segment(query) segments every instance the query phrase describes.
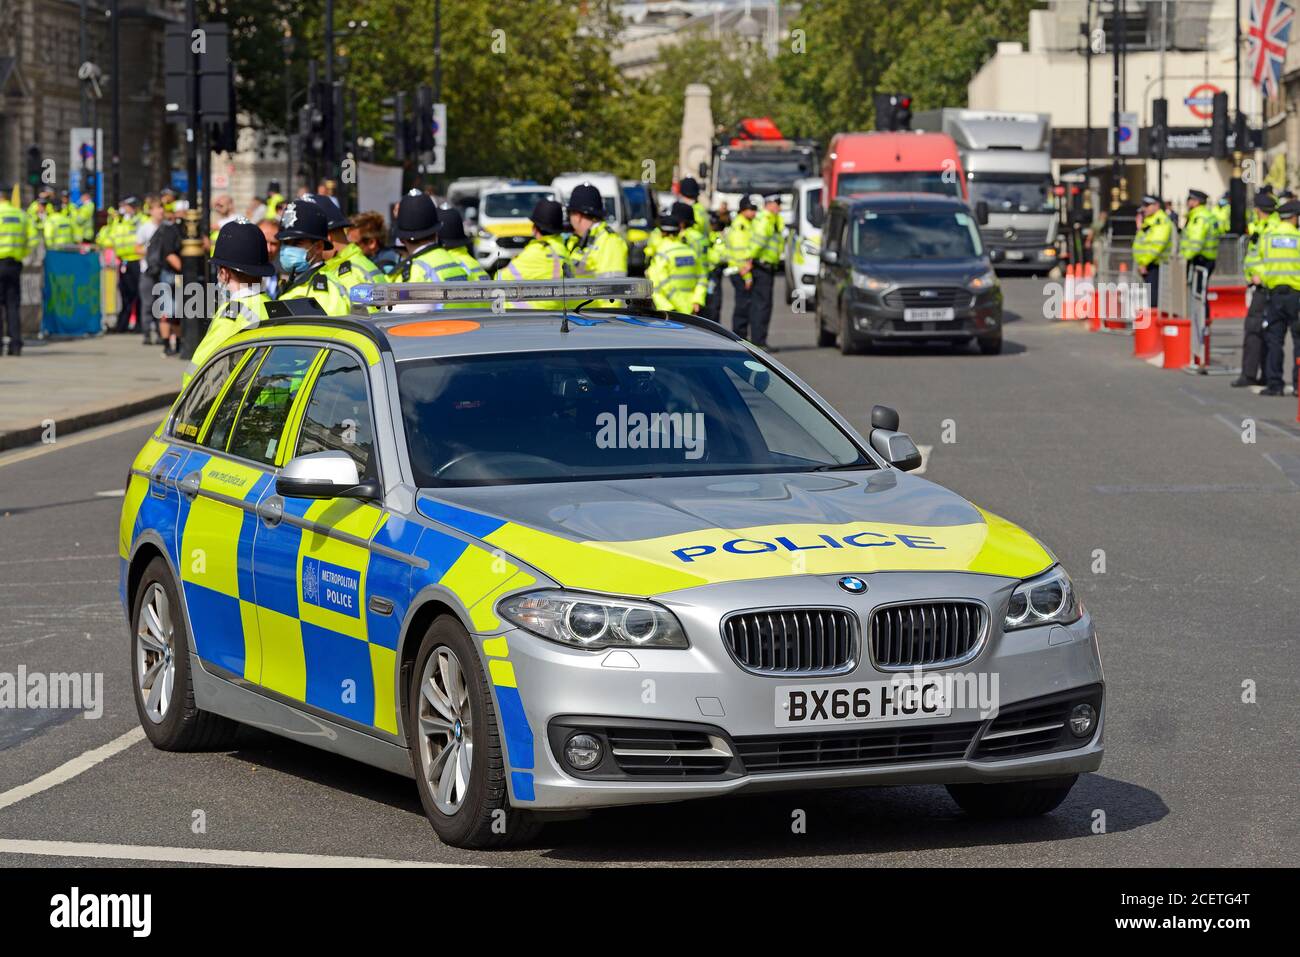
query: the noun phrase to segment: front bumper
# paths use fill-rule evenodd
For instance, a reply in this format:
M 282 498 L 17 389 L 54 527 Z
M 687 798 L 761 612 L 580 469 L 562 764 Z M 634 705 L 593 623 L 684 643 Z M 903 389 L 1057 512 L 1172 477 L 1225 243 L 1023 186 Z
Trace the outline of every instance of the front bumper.
M 894 286 L 881 293 L 852 289 L 846 303 L 855 336 L 861 341 L 936 341 L 963 342 L 975 338 L 997 338 L 1002 332 L 1003 305 L 1001 288 L 996 286 L 989 291 L 971 294 L 951 305 L 954 317 L 950 320 L 909 321 L 906 317 L 907 307 L 897 304 L 897 296 L 904 291 Z
M 992 697 L 938 718 L 825 725 L 793 731 L 775 725 L 775 688 L 781 684 L 840 685 L 891 678 L 891 673 L 876 669 L 866 653 L 849 672 L 833 676 L 763 676 L 741 670 L 723 646 L 718 629 L 722 613 L 738 608 L 837 605 L 858 612 L 864 627 L 874 606 L 904 599 L 922 601 L 957 595 L 975 597 L 987 604 L 997 623 L 1014 580 L 954 573 L 876 573 L 867 595 L 849 596 L 835 587 L 834 577 L 815 576 L 704 587 L 673 594 L 670 605 L 691 637 L 690 649 L 586 652 L 565 647 L 517 630 L 506 633 L 519 698 L 533 738 L 532 801 L 511 795 L 520 807 L 553 810 L 674 801 L 747 791 L 906 784 L 943 784 L 1051 777 L 1095 770 L 1103 757 L 1104 687 L 1094 627 L 1087 615 L 1073 625 L 1034 628 L 1003 635 L 995 625 L 979 654 L 967 664 L 925 674 L 962 673 L 992 690 Z M 572 770 L 562 760 L 563 743 L 574 729 L 646 740 L 651 751 L 673 736 L 707 747 L 712 756 L 702 761 L 646 763 L 630 772 L 610 758 L 586 775 Z M 1017 737 L 1016 706 L 1071 697 L 1095 699 L 1099 720 L 1091 737 L 1077 741 L 1059 736 Z M 691 592 L 724 591 L 729 608 L 702 607 L 691 600 Z M 847 759 L 844 738 L 863 737 Z M 795 761 L 770 756 L 784 751 L 796 752 Z M 684 762 L 704 771 L 682 772 Z M 818 754 L 835 754 L 834 761 L 820 761 Z

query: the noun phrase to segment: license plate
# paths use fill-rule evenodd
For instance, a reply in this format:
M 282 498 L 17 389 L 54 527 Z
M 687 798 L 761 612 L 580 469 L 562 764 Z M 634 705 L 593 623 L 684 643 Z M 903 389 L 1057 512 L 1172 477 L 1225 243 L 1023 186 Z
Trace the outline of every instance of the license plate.
M 775 690 L 775 724 L 779 727 L 802 727 L 943 717 L 951 714 L 951 706 L 945 697 L 944 681 L 937 678 L 900 678 L 896 680 L 842 684 L 796 685 L 778 686 Z
M 937 308 L 904 308 L 904 320 L 910 322 L 953 320 L 955 315 L 953 307 Z
M 1025 259 L 1025 253 L 1022 251 L 1017 251 L 1011 250 L 1004 253 L 1007 260 L 1021 261 Z

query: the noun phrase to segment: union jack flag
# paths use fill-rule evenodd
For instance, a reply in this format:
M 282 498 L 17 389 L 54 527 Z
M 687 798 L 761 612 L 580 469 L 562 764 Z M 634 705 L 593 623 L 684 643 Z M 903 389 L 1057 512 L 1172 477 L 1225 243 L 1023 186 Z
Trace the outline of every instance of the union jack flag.
M 1248 36 L 1253 81 L 1268 99 L 1276 97 L 1281 93 L 1281 80 L 1291 26 L 1294 16 L 1294 8 L 1281 0 L 1252 0 Z

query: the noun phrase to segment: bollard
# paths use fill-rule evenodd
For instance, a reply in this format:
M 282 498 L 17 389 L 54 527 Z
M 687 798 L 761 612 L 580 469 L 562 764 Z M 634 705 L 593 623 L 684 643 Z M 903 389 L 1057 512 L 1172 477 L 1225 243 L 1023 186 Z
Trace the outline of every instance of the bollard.
M 1149 307 L 1141 310 L 1134 323 L 1133 356 L 1145 360 L 1163 352 L 1161 322 L 1158 310 Z
M 1191 321 L 1185 318 L 1169 316 L 1162 319 L 1161 336 L 1163 348 L 1163 369 L 1181 369 L 1189 365 L 1192 359 L 1191 340 Z

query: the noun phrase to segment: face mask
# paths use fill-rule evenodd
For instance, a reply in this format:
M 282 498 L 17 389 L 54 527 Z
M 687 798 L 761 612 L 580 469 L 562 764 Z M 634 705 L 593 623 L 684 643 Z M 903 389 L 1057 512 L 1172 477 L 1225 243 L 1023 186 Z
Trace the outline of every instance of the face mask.
M 306 269 L 308 265 L 308 256 L 306 248 L 290 245 L 283 245 L 280 250 L 278 257 L 279 264 L 284 271 L 290 274 L 295 274 Z

